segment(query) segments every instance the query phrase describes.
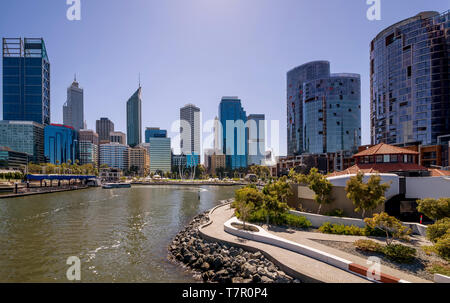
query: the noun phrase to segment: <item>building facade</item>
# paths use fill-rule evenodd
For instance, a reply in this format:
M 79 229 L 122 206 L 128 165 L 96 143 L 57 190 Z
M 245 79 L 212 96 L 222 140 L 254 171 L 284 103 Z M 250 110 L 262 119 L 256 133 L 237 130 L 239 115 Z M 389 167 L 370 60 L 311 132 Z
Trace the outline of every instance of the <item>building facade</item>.
M 114 123 L 110 120 L 107 118 L 99 118 L 101 119 L 96 121 L 96 132 L 99 136 L 99 144 L 111 143 L 110 142 L 110 133 L 115 131 L 114 130 Z
M 100 153 L 99 162 L 100 166 L 106 165 L 108 168 L 112 168 L 119 169 L 123 171 L 127 170 L 129 165 L 128 156 L 128 152 L 129 146 L 117 143 L 109 143 L 105 144 L 100 144 Z
M 30 157 L 28 154 L 19 152 L 12 151 L 9 147 L 1 146 L 0 147 L 0 168 L 3 169 L 24 169 L 27 165 L 29 161 Z
M 134 147 L 142 143 L 142 102 L 141 100 L 142 90 L 140 86 L 137 91 L 133 95 L 127 102 L 127 142 L 129 146 Z
M 136 173 L 139 177 L 144 177 L 149 174 L 150 162 L 149 154 L 147 148 L 143 147 L 133 147 L 135 148 L 130 148 L 128 151 L 128 160 L 129 158 L 128 170 L 132 173 Z
M 99 135 L 92 130 L 79 130 L 79 155 L 80 165 L 92 164 L 95 168 L 99 167 L 98 163 L 99 163 Z
M 50 65 L 44 41 L 43 39 L 25 38 L 3 38 L 3 120 L 16 121 L 32 121 L 41 124 L 46 125 L 50 124 Z
M 0 146 L 7 147 L 16 152 L 27 153 L 30 157 L 30 161 L 37 163 L 41 163 L 45 162 L 44 151 L 44 126 L 38 123 L 29 121 L 0 121 Z
M 308 82 L 304 82 L 303 87 L 303 153 L 315 154 L 330 153 L 347 150 L 352 151 L 356 151 L 357 147 L 361 145 L 361 84 L 360 75 L 354 74 L 330 74 L 329 76 L 313 80 Z
M 180 146 L 181 152 L 187 155 L 200 155 L 201 151 L 200 141 L 201 139 L 201 124 L 200 109 L 192 104 L 188 104 L 180 109 L 180 122 L 181 120 L 180 133 L 181 138 L 180 141 Z
M 162 130 L 159 128 L 146 128 L 145 135 L 145 142 L 148 143 L 149 143 L 150 138 L 158 138 L 156 137 L 162 138 L 166 138 L 167 136 L 167 130 Z
M 83 89 L 80 88 L 78 83 L 75 78 L 73 83 L 67 90 L 67 100 L 63 107 L 63 121 L 64 125 L 71 126 L 77 131 L 84 129 L 84 94 Z
M 122 132 L 111 132 L 110 135 L 110 141 L 111 143 L 115 143 L 126 144 L 126 134 Z
M 171 148 L 171 138 L 151 137 L 148 143 L 150 144 L 149 148 L 150 164 L 150 172 L 153 173 L 161 172 L 166 173 L 171 171 L 171 160 L 172 162 L 171 155 L 172 155 Z
M 47 163 L 58 164 L 69 163 L 69 160 L 73 165 L 78 157 L 78 134 L 73 127 L 62 125 L 56 124 L 52 124 L 46 126 L 44 130 L 44 150 L 45 156 Z
M 248 165 L 263 165 L 265 161 L 265 148 L 266 140 L 265 142 L 266 132 L 266 126 L 265 115 L 261 114 L 253 114 L 248 116 Z
M 436 145 L 439 136 L 450 134 L 450 80 L 449 75 L 450 11 L 440 14 L 436 12 L 422 12 L 415 16 L 397 23 L 380 32 L 372 41 L 370 47 L 371 66 L 370 70 L 371 88 L 370 110 L 371 114 L 371 138 L 372 144 L 384 143 L 391 144 L 403 144 L 413 142 L 419 142 L 423 145 Z
M 248 150 L 248 132 L 246 131 L 247 115 L 241 104 L 241 100 L 237 97 L 223 97 L 219 106 L 219 120 L 222 126 L 222 140 L 223 152 L 226 156 L 226 164 L 227 168 L 232 169 L 247 168 Z

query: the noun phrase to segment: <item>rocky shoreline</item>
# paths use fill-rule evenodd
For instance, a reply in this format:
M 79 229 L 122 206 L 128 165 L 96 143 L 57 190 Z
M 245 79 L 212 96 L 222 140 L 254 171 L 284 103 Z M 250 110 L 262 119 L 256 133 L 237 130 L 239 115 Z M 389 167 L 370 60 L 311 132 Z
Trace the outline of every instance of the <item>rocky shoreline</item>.
M 208 242 L 202 239 L 198 231 L 199 227 L 208 222 L 208 211 L 195 217 L 187 227 L 177 235 L 168 248 L 169 252 L 168 259 L 174 262 L 180 263 L 193 271 L 196 277 L 201 279 L 205 282 L 231 283 L 299 283 L 300 281 L 291 277 L 282 271 L 274 264 L 270 261 L 260 252 L 252 253 L 239 248 L 224 244 L 213 242 Z

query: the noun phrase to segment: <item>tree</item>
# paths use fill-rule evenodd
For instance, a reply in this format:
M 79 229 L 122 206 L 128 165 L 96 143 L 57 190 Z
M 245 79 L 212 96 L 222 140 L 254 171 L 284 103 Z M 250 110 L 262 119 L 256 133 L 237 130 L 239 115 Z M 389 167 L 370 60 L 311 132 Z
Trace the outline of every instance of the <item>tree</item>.
M 356 176 L 350 178 L 348 181 L 346 186 L 347 198 L 351 200 L 355 207 L 355 212 L 362 211 L 362 217 L 364 218 L 366 211 L 370 211 L 375 209 L 386 201 L 385 194 L 386 190 L 391 186 L 388 184 L 381 184 L 381 177 L 378 175 L 371 175 L 367 183 L 363 182 L 364 177 L 363 173 L 359 172 Z
M 332 185 L 326 177 L 320 173 L 319 173 L 317 168 L 312 168 L 309 174 L 305 177 L 299 177 L 300 179 L 304 179 L 308 185 L 309 189 L 311 189 L 315 194 L 314 198 L 315 202 L 319 204 L 318 213 L 319 215 L 324 204 L 328 204 L 332 202 L 330 195 L 332 190 Z
M 238 204 L 240 202 L 251 203 L 254 207 L 258 208 L 262 206 L 264 201 L 264 195 L 255 187 L 251 186 L 247 186 L 240 189 L 235 192 L 235 200 Z
M 243 223 L 243 230 L 246 230 L 246 222 L 251 212 L 254 208 L 254 205 L 251 203 L 246 203 L 245 201 L 244 201 L 237 202 L 236 207 L 236 208 L 239 214 L 239 216 Z
M 417 210 L 422 213 L 429 218 L 435 221 L 448 217 L 450 217 L 450 198 L 446 198 L 434 199 L 429 198 L 417 201 L 418 205 Z
M 410 233 L 411 235 L 411 230 L 402 224 L 399 220 L 394 217 L 388 215 L 388 214 L 384 212 L 380 214 L 374 214 L 373 218 L 367 218 L 364 220 L 367 225 L 372 228 L 380 229 L 386 233 L 386 241 L 387 245 L 391 245 L 395 239 L 402 239 L 407 238 Z M 393 237 L 389 238 L 389 236 L 390 235 Z
M 270 183 L 263 187 L 263 194 L 271 196 L 276 199 L 276 201 L 286 204 L 286 208 L 287 206 L 287 201 L 289 197 L 293 194 L 291 190 L 290 185 L 287 181 L 287 177 L 285 176 L 274 182 L 268 182 Z

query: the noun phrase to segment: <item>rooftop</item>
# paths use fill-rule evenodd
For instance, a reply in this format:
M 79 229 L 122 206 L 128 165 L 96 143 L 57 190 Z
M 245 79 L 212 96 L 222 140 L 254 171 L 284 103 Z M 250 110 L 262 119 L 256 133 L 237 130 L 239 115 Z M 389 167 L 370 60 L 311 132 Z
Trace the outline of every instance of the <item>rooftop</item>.
M 400 155 L 398 154 L 405 155 L 418 155 L 419 153 L 411 150 L 394 146 L 382 143 L 379 144 L 371 147 L 354 155 L 353 158 L 361 157 L 365 156 L 386 155 Z

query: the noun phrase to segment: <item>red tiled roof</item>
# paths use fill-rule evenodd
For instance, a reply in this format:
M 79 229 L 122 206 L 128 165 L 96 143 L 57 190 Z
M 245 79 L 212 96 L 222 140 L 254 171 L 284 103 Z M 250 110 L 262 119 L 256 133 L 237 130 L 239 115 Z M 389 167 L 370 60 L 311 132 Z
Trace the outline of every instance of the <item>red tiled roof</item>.
M 353 157 L 371 156 L 378 155 L 385 155 L 402 154 L 413 155 L 417 155 L 420 153 L 411 150 L 394 146 L 382 143 L 381 143 L 361 152 L 354 155 Z
M 329 177 L 340 176 L 350 174 L 357 174 L 359 171 L 365 174 L 370 173 L 385 173 L 405 171 L 427 171 L 428 169 L 420 165 L 409 163 L 375 163 L 373 164 L 358 164 L 351 167 L 343 171 L 330 174 Z
M 435 169 L 429 169 L 430 173 L 431 171 L 431 176 L 435 177 L 446 176 L 450 176 L 450 171 Z

